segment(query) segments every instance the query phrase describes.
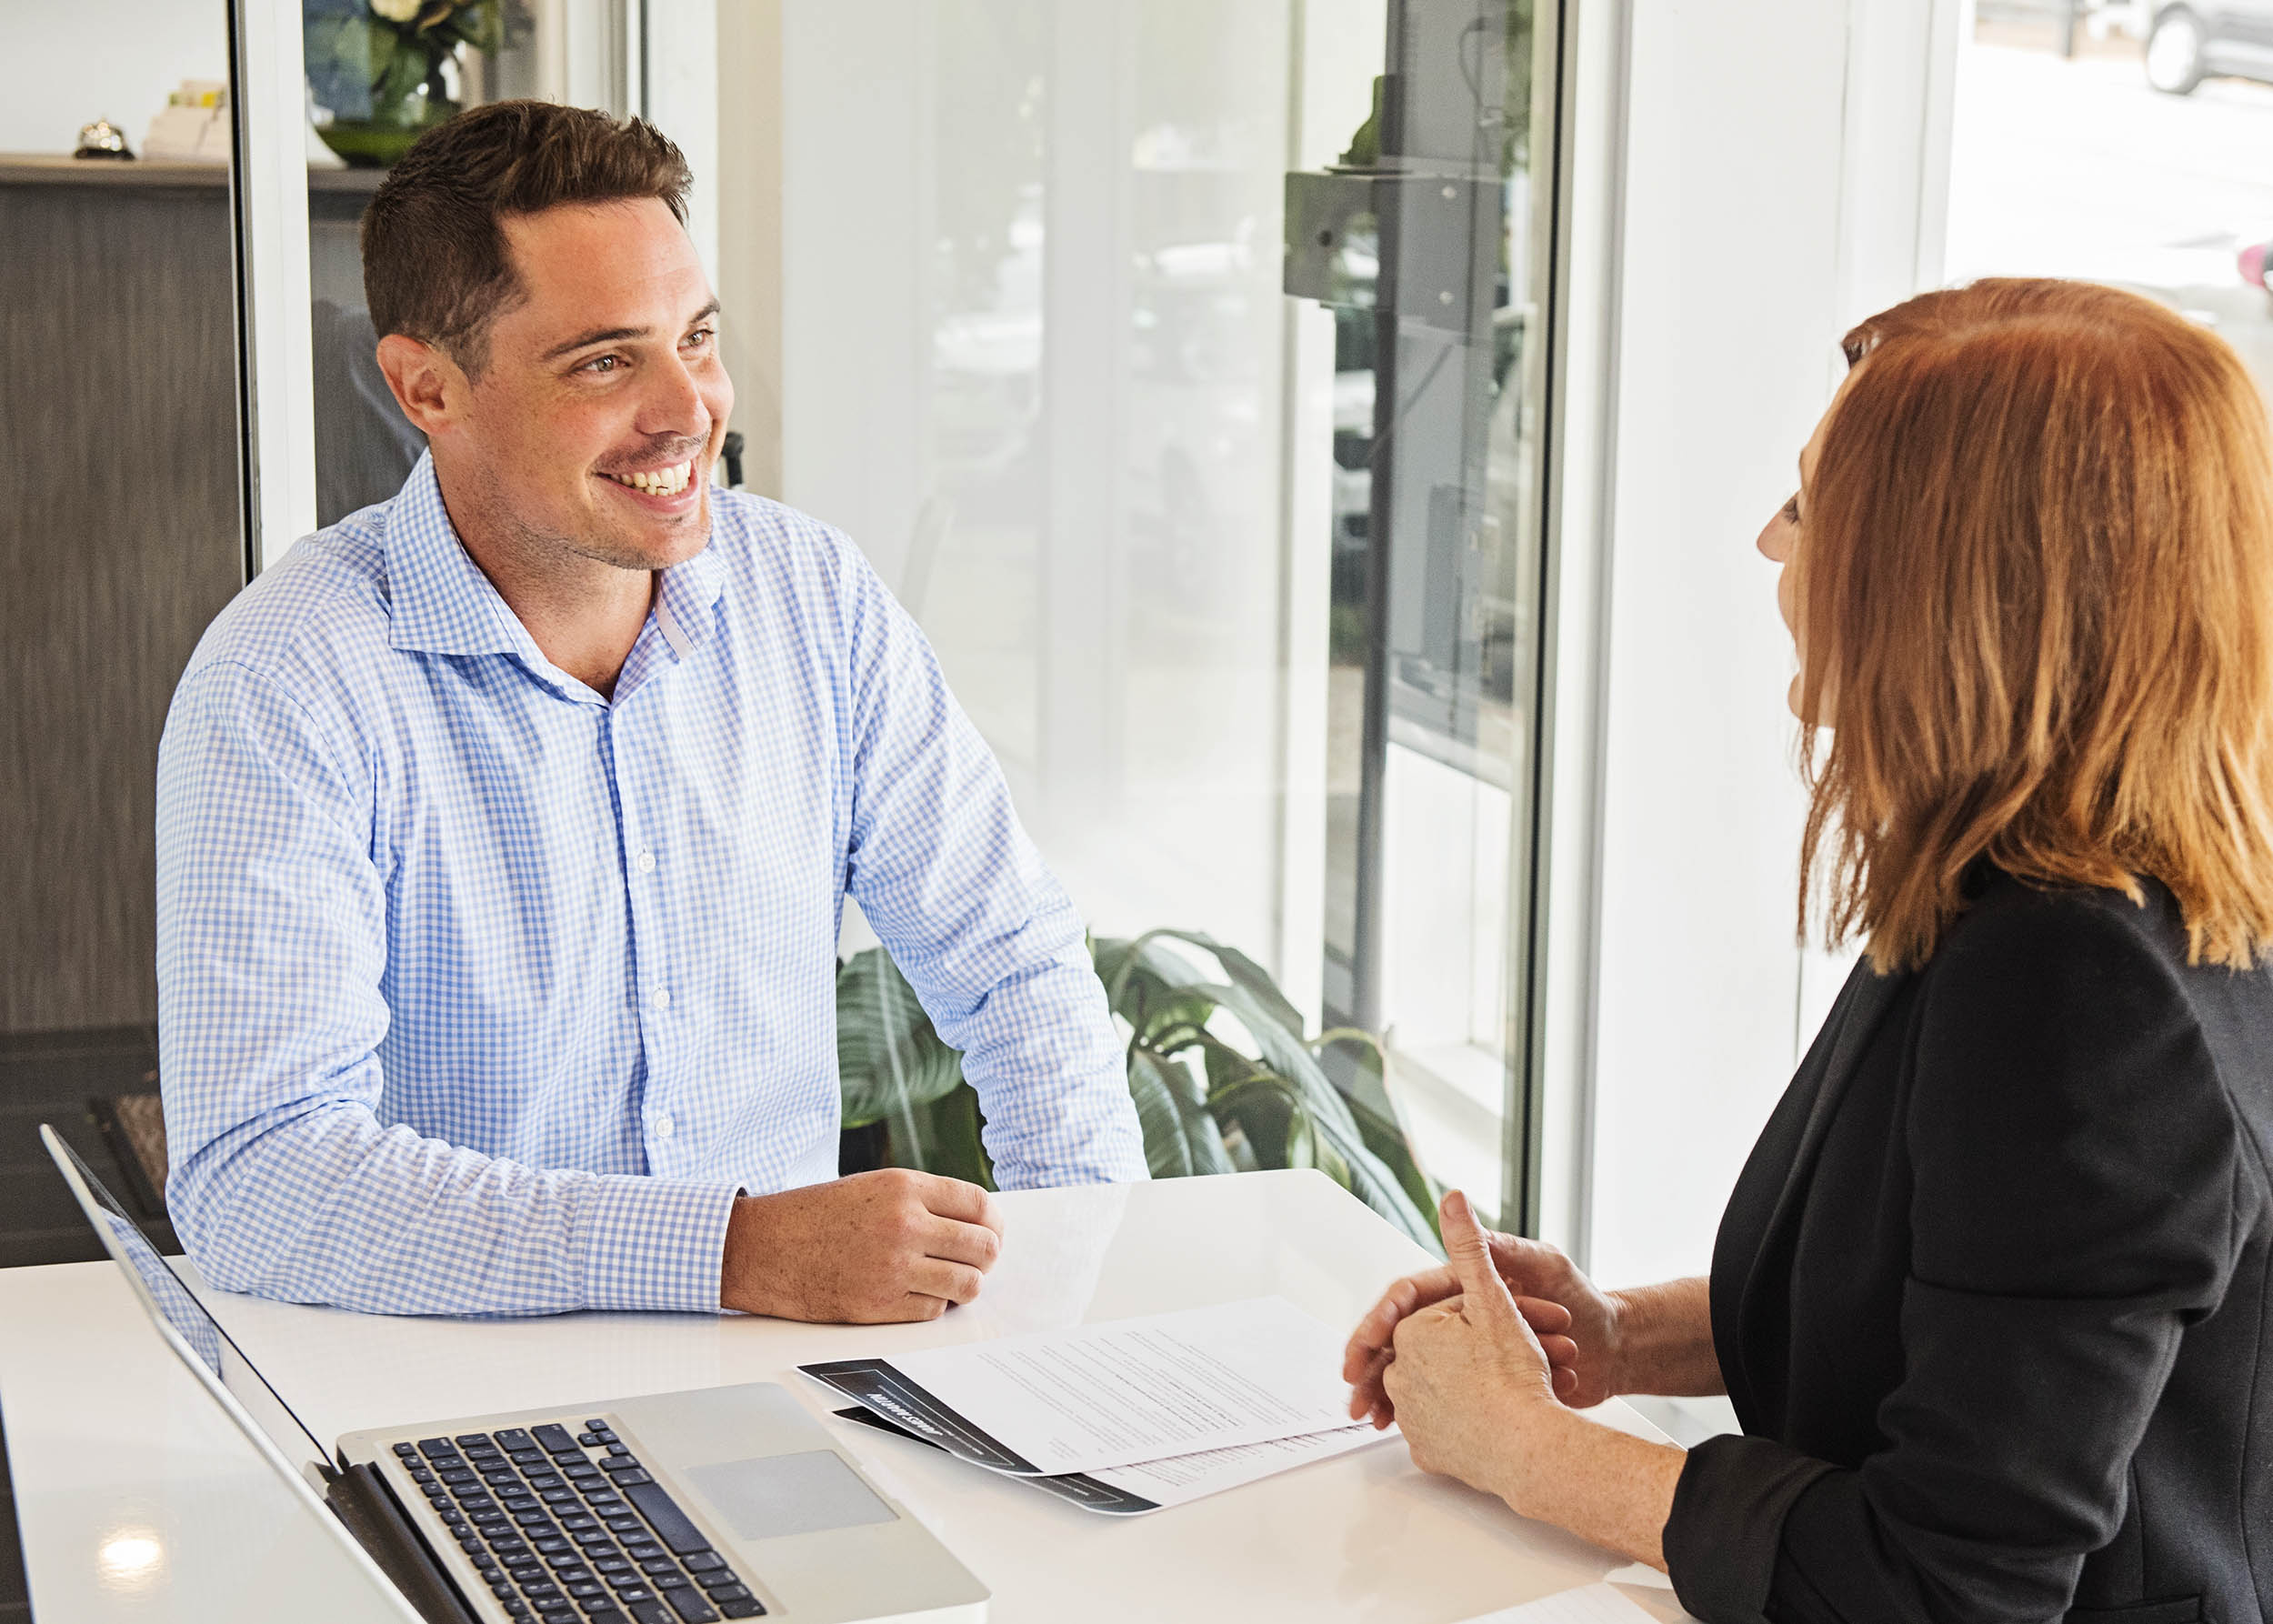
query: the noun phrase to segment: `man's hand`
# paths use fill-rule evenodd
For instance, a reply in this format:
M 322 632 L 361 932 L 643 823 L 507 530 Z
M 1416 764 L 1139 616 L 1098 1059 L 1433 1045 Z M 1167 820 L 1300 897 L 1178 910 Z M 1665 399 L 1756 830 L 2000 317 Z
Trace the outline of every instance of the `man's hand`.
M 971 1301 L 1000 1253 L 1003 1227 L 997 1204 L 988 1192 L 969 1183 L 908 1169 L 883 1169 L 765 1197 L 737 1198 L 730 1217 L 722 1263 L 720 1301 L 723 1308 L 785 1318 L 815 1322 L 874 1323 L 934 1319 L 951 1304 Z

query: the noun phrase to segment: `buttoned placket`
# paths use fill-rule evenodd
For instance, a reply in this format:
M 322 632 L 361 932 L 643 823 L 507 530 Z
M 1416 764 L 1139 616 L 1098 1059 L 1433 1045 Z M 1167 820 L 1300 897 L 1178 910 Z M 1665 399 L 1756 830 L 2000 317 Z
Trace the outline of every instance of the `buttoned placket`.
M 681 1168 L 680 1125 L 671 1107 L 677 1048 L 672 975 L 661 891 L 663 855 L 656 848 L 660 823 L 648 801 L 651 787 L 640 771 L 639 730 L 660 725 L 655 707 L 662 703 L 662 687 L 673 664 L 661 648 L 635 646 L 614 698 L 603 710 L 601 726 L 607 767 L 614 783 L 633 973 L 632 992 L 643 1042 L 645 1090 L 638 1110 L 650 1171 L 667 1175 Z M 656 635 L 652 623 L 642 634 L 642 645 Z

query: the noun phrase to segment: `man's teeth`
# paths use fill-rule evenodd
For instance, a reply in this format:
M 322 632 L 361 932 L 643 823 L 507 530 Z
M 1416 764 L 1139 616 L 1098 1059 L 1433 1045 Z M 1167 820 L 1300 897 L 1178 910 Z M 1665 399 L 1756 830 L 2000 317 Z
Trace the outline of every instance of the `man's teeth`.
M 690 460 L 656 471 L 607 476 L 617 481 L 646 493 L 665 496 L 676 494 L 686 486 L 692 476 L 693 462 Z

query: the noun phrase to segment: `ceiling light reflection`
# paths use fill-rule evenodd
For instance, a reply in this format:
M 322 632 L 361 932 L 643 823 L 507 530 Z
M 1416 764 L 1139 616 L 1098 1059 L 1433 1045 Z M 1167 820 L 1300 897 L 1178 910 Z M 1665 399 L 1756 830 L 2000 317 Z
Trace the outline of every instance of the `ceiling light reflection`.
M 164 1545 L 154 1534 L 143 1529 L 121 1529 L 105 1539 L 97 1550 L 97 1568 L 102 1585 L 111 1589 L 135 1590 L 145 1588 L 163 1570 L 165 1556 Z

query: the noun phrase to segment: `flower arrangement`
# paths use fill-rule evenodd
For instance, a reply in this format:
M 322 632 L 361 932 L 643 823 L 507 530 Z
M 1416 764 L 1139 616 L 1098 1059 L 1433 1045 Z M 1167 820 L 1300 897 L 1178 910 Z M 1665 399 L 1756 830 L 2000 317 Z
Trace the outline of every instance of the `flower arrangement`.
M 317 106 L 330 113 L 329 122 L 318 118 L 318 135 L 350 165 L 381 165 L 394 162 L 423 131 L 459 111 L 459 95 L 444 69 L 465 49 L 494 51 L 503 39 L 502 0 L 304 0 L 305 53 L 311 93 Z

